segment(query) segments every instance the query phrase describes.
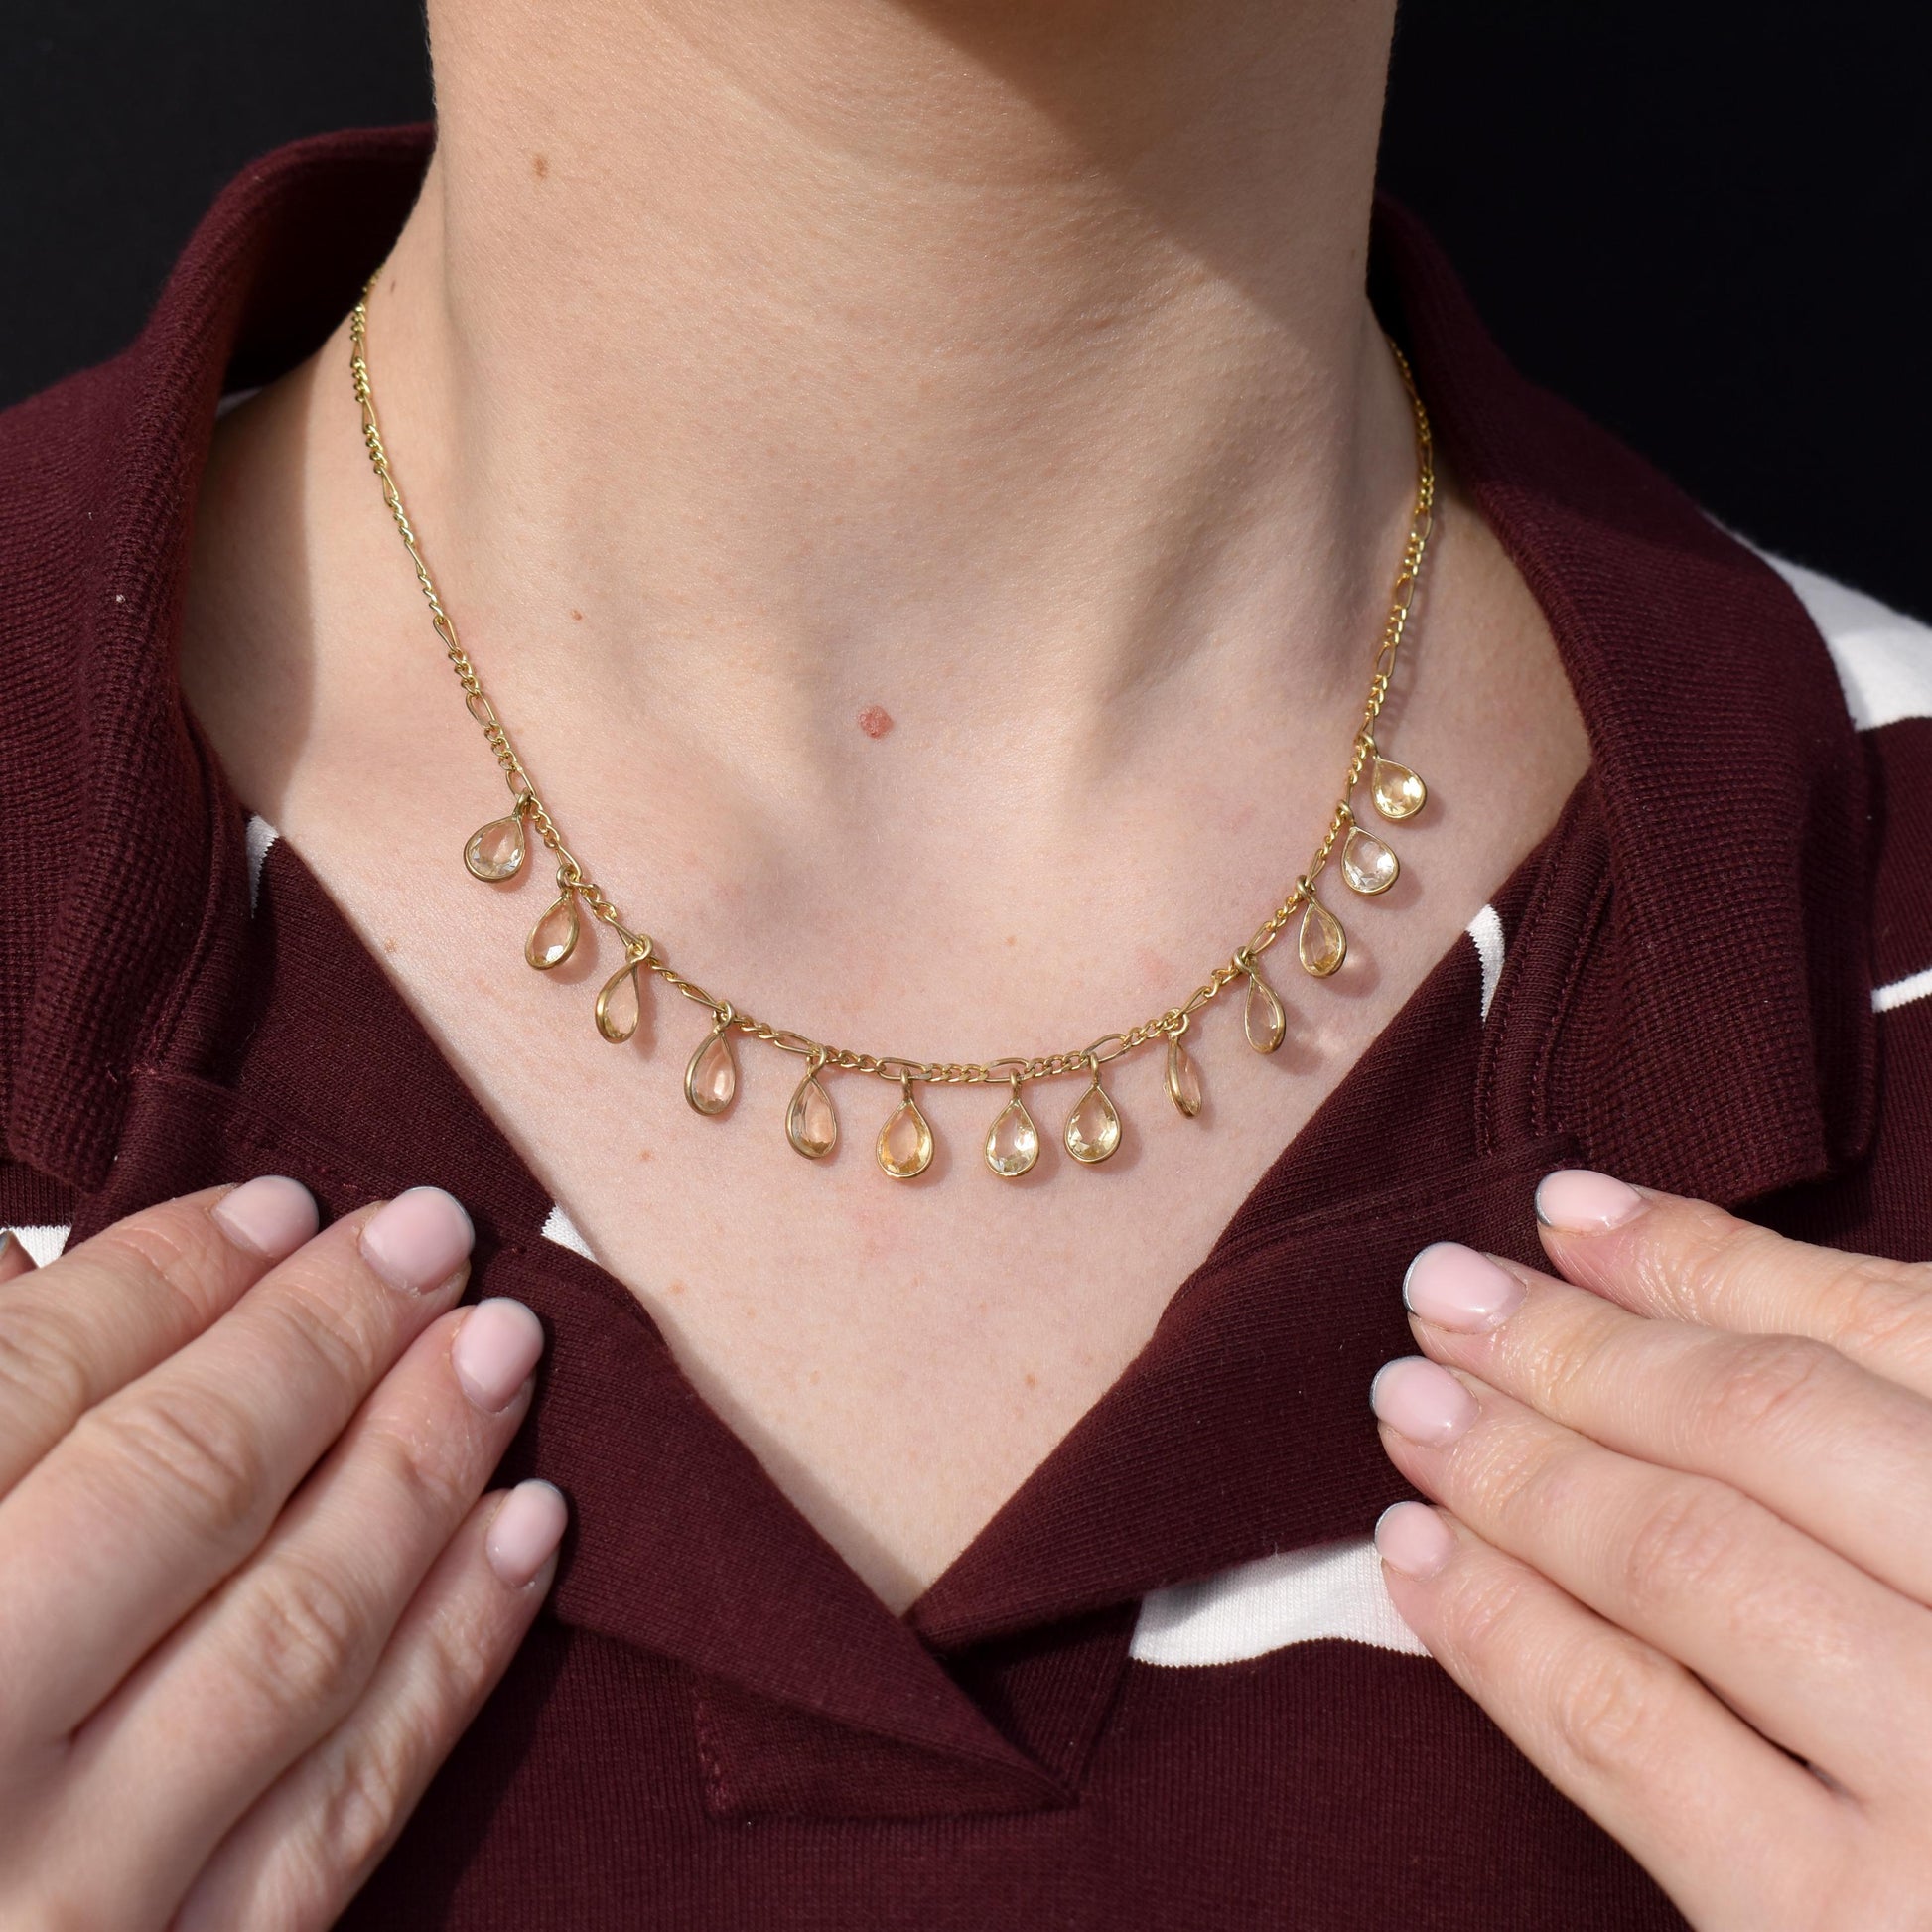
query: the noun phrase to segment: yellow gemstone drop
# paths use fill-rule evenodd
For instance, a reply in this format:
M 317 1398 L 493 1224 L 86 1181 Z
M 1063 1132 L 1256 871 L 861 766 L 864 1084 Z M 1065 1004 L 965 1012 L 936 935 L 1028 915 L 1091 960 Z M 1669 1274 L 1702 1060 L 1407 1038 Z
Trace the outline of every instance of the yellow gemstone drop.
M 601 1035 L 610 1042 L 620 1044 L 628 1040 L 635 1032 L 641 1015 L 640 964 L 627 960 L 606 983 L 597 997 L 595 1008 L 596 1025 Z
M 540 970 L 549 970 L 565 962 L 575 950 L 580 932 L 580 922 L 576 893 L 566 889 L 534 926 L 526 942 L 525 952 L 527 963 Z
M 1104 1161 L 1118 1149 L 1121 1136 L 1121 1123 L 1117 1110 L 1096 1076 L 1067 1117 L 1063 1138 L 1068 1153 L 1076 1160 L 1089 1165 Z
M 1272 1053 L 1282 1044 L 1286 1032 L 1286 1014 L 1278 998 L 1257 969 L 1250 969 L 1248 991 L 1244 1013 L 1244 1031 L 1251 1046 L 1260 1053 Z
M 515 813 L 507 817 L 489 821 L 471 836 L 463 850 L 466 868 L 476 877 L 486 882 L 498 882 L 514 876 L 522 866 L 526 850 L 522 815 Z
M 687 1066 L 684 1085 L 687 1101 L 699 1113 L 712 1116 L 722 1114 L 730 1105 L 736 1092 L 737 1070 L 728 1035 L 714 1033 L 699 1044 Z
M 1375 808 L 1383 817 L 1392 820 L 1406 819 L 1421 810 L 1427 799 L 1427 788 L 1421 777 L 1406 765 L 1378 757 L 1372 759 L 1370 791 Z
M 914 1100 L 907 1096 L 882 1128 L 877 1139 L 876 1152 L 880 1167 L 891 1178 L 911 1178 L 924 1172 L 932 1158 L 934 1143 L 929 1125 Z
M 1356 893 L 1367 896 L 1379 895 L 1394 884 L 1399 874 L 1399 865 L 1395 854 L 1385 843 L 1357 826 L 1352 826 L 1342 848 L 1341 869 L 1346 884 Z
M 985 1146 L 986 1163 L 996 1175 L 1013 1177 L 1026 1173 L 1036 1164 L 1040 1143 L 1035 1123 L 1016 1093 L 988 1131 Z
M 1342 965 L 1346 952 L 1346 939 L 1340 922 L 1311 896 L 1306 903 L 1299 936 L 1299 956 L 1304 969 L 1313 975 L 1323 977 L 1333 974 Z
M 820 1159 L 830 1154 L 836 1145 L 838 1131 L 836 1115 L 829 1095 L 814 1075 L 807 1072 L 792 1097 L 786 1118 L 787 1134 L 793 1148 L 808 1159 Z
M 1167 1088 L 1173 1103 L 1183 1116 L 1190 1119 L 1199 1116 L 1203 1102 L 1203 1093 L 1197 1066 L 1184 1046 L 1179 1034 L 1170 1035 L 1167 1063 Z

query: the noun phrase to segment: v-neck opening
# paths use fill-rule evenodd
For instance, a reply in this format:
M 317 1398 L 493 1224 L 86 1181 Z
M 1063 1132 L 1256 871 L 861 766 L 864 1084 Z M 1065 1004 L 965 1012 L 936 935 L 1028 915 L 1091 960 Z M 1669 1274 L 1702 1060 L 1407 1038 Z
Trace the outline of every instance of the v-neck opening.
M 1323 1134 L 1330 1117 L 1351 1107 L 1361 1069 L 1403 1034 L 1415 1010 L 1431 998 L 1440 978 L 1475 952 L 1466 921 L 1306 1120 L 1269 1161 L 1196 1262 L 1186 1269 L 1163 1303 L 1148 1339 L 1111 1385 L 1089 1404 L 904 1609 L 895 1613 L 771 1473 L 756 1449 L 710 1402 L 687 1372 L 646 1299 L 596 1256 L 547 1239 L 540 1242 L 592 1274 L 606 1291 L 633 1310 L 689 1397 L 738 1449 L 758 1465 L 774 1503 L 803 1520 L 816 1540 L 884 1618 L 918 1634 L 926 1606 L 950 1590 L 988 1535 L 1036 1487 L 1049 1482 L 1068 1440 L 1103 1416 L 1134 1365 L 1159 1341 L 1172 1316 L 1202 1281 L 1212 1277 L 1252 1241 L 1273 1241 L 1274 1230 L 1254 1227 L 1256 1201 L 1290 1174 L 1303 1149 Z M 278 831 L 275 843 L 300 866 L 309 889 L 327 907 L 343 938 L 382 982 L 425 1052 L 467 1099 L 503 1169 L 576 1226 L 569 1204 L 541 1179 L 488 1104 L 446 1051 L 374 949 L 370 947 L 294 842 Z M 1550 849 L 1572 818 L 1577 799 L 1590 780 L 1586 771 L 1541 839 L 1511 867 L 1484 906 L 1507 900 L 1548 865 Z M 1337 1212 L 1390 1191 L 1385 1185 L 1367 1184 L 1357 1194 L 1331 1203 Z M 489 1201 L 478 1205 L 500 1226 Z

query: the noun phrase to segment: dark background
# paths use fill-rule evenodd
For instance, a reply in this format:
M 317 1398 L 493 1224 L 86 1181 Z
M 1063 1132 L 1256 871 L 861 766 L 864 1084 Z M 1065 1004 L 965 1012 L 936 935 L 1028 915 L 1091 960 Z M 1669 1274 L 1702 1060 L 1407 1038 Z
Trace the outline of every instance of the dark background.
M 1519 364 L 1616 429 L 1742 533 L 1932 619 L 1925 573 L 1928 383 L 1918 355 L 1926 306 L 1932 7 L 1812 7 L 1788 27 L 1776 7 L 1646 0 L 1408 0 L 1400 24 L 1384 154 L 1384 181 L 1426 218 L 1469 282 L 1492 328 Z M 0 303 L 0 406 L 111 352 L 134 332 L 180 244 L 218 187 L 253 154 L 303 132 L 425 117 L 429 106 L 427 56 L 414 0 L 0 0 L 0 236 L 8 291 Z

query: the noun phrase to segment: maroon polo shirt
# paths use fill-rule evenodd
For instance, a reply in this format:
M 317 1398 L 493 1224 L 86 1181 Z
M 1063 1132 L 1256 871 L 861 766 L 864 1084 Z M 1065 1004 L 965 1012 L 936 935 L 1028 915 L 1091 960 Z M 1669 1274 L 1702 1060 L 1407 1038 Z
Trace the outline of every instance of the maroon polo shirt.
M 1932 648 L 1903 621 L 1814 585 L 1829 639 L 1786 580 L 1599 429 L 1511 371 L 1415 222 L 1380 207 L 1371 251 L 1377 308 L 1412 356 L 1444 450 L 1546 612 L 1588 729 L 1593 763 L 1554 827 L 1261 1180 L 1173 1299 L 1146 1349 L 909 1612 L 890 1615 L 695 1391 L 629 1290 L 556 1237 L 553 1204 L 295 853 L 254 828 L 183 705 L 176 668 L 192 505 L 221 393 L 271 379 L 318 346 L 391 243 L 419 183 L 430 135 L 414 128 L 303 142 L 248 168 L 207 214 L 131 348 L 0 417 L 0 1221 L 80 1237 L 161 1196 L 269 1170 L 300 1177 L 331 1213 L 425 1180 L 457 1192 L 479 1226 L 473 1295 L 514 1295 L 539 1311 L 551 1341 L 534 1407 L 502 1473 L 559 1483 L 574 1511 L 557 1586 L 522 1652 L 347 1919 L 354 1926 L 571 1932 L 604 1927 L 1028 1928 L 1645 1928 L 1680 1922 L 1640 1867 L 1543 1780 L 1430 1659 L 1396 1648 L 1369 1605 L 1309 1623 L 1303 1562 L 1342 1561 L 1405 1486 L 1380 1451 L 1365 1396 L 1374 1369 L 1411 1348 L 1397 1288 L 1411 1254 L 1442 1237 L 1536 1260 L 1530 1190 L 1547 1168 L 1579 1163 L 1732 1205 L 1816 1240 L 1902 1257 L 1932 1254 Z

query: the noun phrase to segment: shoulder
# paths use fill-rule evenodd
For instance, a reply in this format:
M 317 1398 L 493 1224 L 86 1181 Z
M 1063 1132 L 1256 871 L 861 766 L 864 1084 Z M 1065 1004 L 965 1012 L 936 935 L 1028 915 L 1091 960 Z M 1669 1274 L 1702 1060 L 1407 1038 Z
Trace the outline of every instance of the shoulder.
M 427 126 L 321 136 L 280 149 L 243 170 L 210 207 L 173 269 L 141 333 L 122 354 L 0 415 L 0 770 L 7 774 L 0 843 L 0 1155 L 95 1187 L 111 1168 L 132 1070 L 210 1016 L 211 964 L 229 964 L 246 929 L 246 879 L 239 807 L 184 701 L 179 671 L 195 508 L 223 388 L 248 388 L 295 367 L 327 338 L 392 240 L 419 189 L 434 135 Z
M 1909 720 L 1932 721 L 1932 627 L 1817 571 L 1767 553 L 1760 553 L 1791 587 L 1805 607 L 1831 654 L 1854 726 L 1864 733 Z
M 1873 1007 L 1883 1016 L 1911 1010 L 1909 1026 L 1886 1029 L 1897 1046 L 1909 1035 L 1924 1053 L 1932 1039 L 1932 626 L 1820 573 L 1768 554 L 1766 559 L 1798 596 L 1819 631 L 1835 666 L 1851 718 L 1867 751 L 1875 851 L 1870 877 Z
M 113 426 L 124 404 L 118 363 L 108 362 L 82 372 L 0 412 L 0 551 L 7 559 L 5 591 L 0 597 L 0 684 L 10 701 L 0 716 L 0 735 L 8 735 L 40 716 L 56 693 L 37 689 L 69 669 L 86 583 L 97 571 L 106 524 L 103 515 L 115 482 Z M 26 719 L 16 714 L 23 700 L 29 707 Z

